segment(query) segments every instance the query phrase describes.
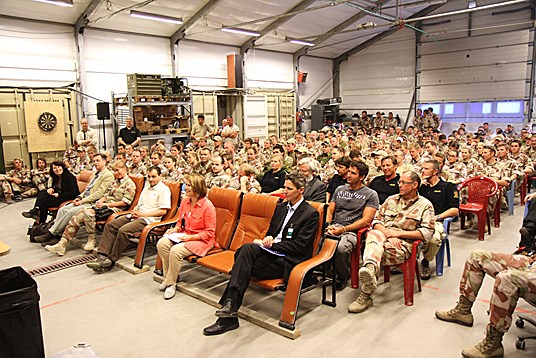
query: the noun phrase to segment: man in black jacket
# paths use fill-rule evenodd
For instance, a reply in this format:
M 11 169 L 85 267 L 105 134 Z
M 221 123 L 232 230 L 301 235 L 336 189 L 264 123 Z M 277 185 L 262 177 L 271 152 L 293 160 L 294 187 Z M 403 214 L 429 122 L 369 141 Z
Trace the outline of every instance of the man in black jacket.
M 305 177 L 306 183 L 303 195 L 305 200 L 326 203 L 326 186 L 317 176 L 320 170 L 319 164 L 315 159 L 307 157 L 302 159 L 298 163 L 298 167 L 301 174 Z
M 243 297 L 252 277 L 261 280 L 278 278 L 282 277 L 287 281 L 294 266 L 312 257 L 313 243 L 318 225 L 319 213 L 304 200 L 303 195 L 305 184 L 305 178 L 300 174 L 291 174 L 286 176 L 284 191 L 287 201 L 277 205 L 265 238 L 243 245 L 235 254 L 235 260 L 227 287 L 220 301 L 222 308 L 216 311 L 217 321 L 203 330 L 204 335 L 218 335 L 239 327 L 238 318 L 238 311 L 242 303 Z

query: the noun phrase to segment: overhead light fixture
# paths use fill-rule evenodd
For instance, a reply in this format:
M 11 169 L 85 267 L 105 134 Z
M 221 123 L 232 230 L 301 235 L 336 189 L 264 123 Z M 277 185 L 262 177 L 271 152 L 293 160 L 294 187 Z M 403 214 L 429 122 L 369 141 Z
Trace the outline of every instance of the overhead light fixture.
M 411 8 L 425 6 L 437 5 L 442 4 L 444 4 L 448 1 L 446 0 L 431 0 L 425 1 L 427 0 L 423 1 L 418 1 L 410 3 L 400 4 L 399 6 L 403 8 Z
M 65 7 L 73 7 L 74 5 L 73 0 L 35 0 L 33 1 L 44 3 L 60 6 Z
M 260 33 L 255 31 L 237 28 L 223 27 L 222 26 L 221 31 L 227 32 L 240 34 L 250 36 L 260 37 Z
M 363 23 L 357 26 L 358 31 L 359 30 L 364 29 L 374 28 L 377 27 L 377 24 L 373 22 L 366 22 L 368 23 Z
M 315 46 L 315 43 L 310 41 L 301 40 L 297 39 L 292 39 L 288 38 L 287 40 L 291 43 L 307 46 Z
M 468 8 L 471 9 L 476 8 L 477 4 L 476 1 L 469 1 L 468 4 Z
M 181 18 L 177 18 L 163 15 L 155 14 L 148 13 L 135 10 L 130 10 L 130 16 L 140 18 L 146 19 L 163 22 L 177 24 L 183 24 L 183 20 Z

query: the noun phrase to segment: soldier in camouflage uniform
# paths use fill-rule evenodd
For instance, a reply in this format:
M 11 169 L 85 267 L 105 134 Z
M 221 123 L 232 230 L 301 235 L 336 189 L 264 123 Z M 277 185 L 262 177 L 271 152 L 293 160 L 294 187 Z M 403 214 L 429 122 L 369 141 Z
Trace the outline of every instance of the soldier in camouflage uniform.
M 0 179 L 1 187 L 7 204 L 11 204 L 14 199 L 18 201 L 22 199 L 22 197 L 32 197 L 37 195 L 38 191 L 36 187 L 32 183 L 30 170 L 24 168 L 22 159 L 16 158 L 13 161 L 14 169 L 11 170 L 4 175 L 0 175 Z
M 358 127 L 360 127 L 366 131 L 370 131 L 372 128 L 372 121 L 371 119 L 368 115 L 367 111 L 362 111 L 361 117 L 359 117 L 357 124 Z
M 103 197 L 95 202 L 93 207 L 83 207 L 70 219 L 68 224 L 64 230 L 61 240 L 55 245 L 47 245 L 44 249 L 62 256 L 65 254 L 66 248 L 70 240 L 75 237 L 82 224 L 85 224 L 85 228 L 88 235 L 88 240 L 84 248 L 85 251 L 93 251 L 96 242 L 95 238 L 96 226 L 95 212 L 94 207 L 99 208 L 103 206 L 107 206 L 115 212 L 123 210 L 131 205 L 136 192 L 136 188 L 135 184 L 127 174 L 127 168 L 125 162 L 121 161 L 117 161 L 112 166 L 114 176 L 115 180 L 105 193 Z
M 226 188 L 239 189 L 239 185 L 233 180 L 231 176 L 227 175 L 223 169 L 223 158 L 219 156 L 215 156 L 211 158 L 211 163 L 212 173 L 206 176 L 205 180 L 207 184 L 207 188 L 217 187 Z
M 457 306 L 448 311 L 436 311 L 436 317 L 444 321 L 453 322 L 468 326 L 473 326 L 473 317 L 471 309 L 481 287 L 486 273 L 495 279 L 495 281 L 490 302 L 490 317 L 486 332 L 486 336 L 482 342 L 473 347 L 464 349 L 461 354 L 465 357 L 496 357 L 503 356 L 504 352 L 502 341 L 503 336 L 511 326 L 513 313 L 520 297 L 524 298 L 531 302 L 536 302 L 536 273 L 535 256 L 530 257 L 522 255 L 516 255 L 479 250 L 475 250 L 469 256 L 465 263 L 464 269 L 460 283 L 460 296 Z
M 77 151 L 77 156 L 76 160 L 74 164 L 70 169 L 71 173 L 76 176 L 77 175 L 82 171 L 85 170 L 91 170 L 91 165 L 89 157 L 88 157 L 86 152 L 86 148 L 82 146 L 78 146 Z
M 134 175 L 146 176 L 147 174 L 147 168 L 143 162 L 142 161 L 141 157 L 141 153 L 139 150 L 135 150 L 132 152 L 130 165 L 128 167 L 129 174 Z
M 373 305 L 372 295 L 377 287 L 377 277 L 381 265 L 398 265 L 410 258 L 412 250 L 412 241 L 421 239 L 425 243 L 429 242 L 432 238 L 435 223 L 433 207 L 429 200 L 417 194 L 420 183 L 420 177 L 417 173 L 409 171 L 402 174 L 399 181 L 399 187 L 400 193 L 389 197 L 380 207 L 372 223 L 372 230 L 367 234 L 366 243 L 363 259 L 364 264 L 359 273 L 359 278 L 362 284 L 359 296 L 347 309 L 352 313 L 361 313 Z
M 497 182 L 499 186 L 504 188 L 508 188 L 510 184 L 510 178 L 508 174 L 505 170 L 503 164 L 496 160 L 496 149 L 490 146 L 486 146 L 482 152 L 482 157 L 485 161 L 485 165 L 483 166 L 482 171 L 477 175 L 482 175 L 490 178 Z M 499 194 L 496 195 L 489 198 L 488 210 L 492 216 L 493 215 L 495 206 L 498 200 Z
M 208 148 L 204 148 L 199 151 L 199 155 L 200 161 L 193 166 L 192 171 L 205 177 L 206 180 L 207 176 L 211 173 L 211 156 L 212 156 L 211 152 Z
M 255 171 L 255 175 L 260 175 L 263 173 L 264 169 L 263 161 L 262 161 L 258 158 L 259 156 L 257 152 L 255 147 L 251 147 L 253 148 L 249 148 L 246 152 L 246 160 L 243 162 L 249 164 L 253 169 Z
M 413 119 L 413 127 L 416 129 L 422 130 L 423 123 L 424 117 L 423 119 L 422 111 L 421 109 L 417 109 L 417 111 L 416 115 Z
M 36 186 L 39 191 L 47 189 L 47 183 L 50 177 L 50 172 L 49 168 L 45 165 L 47 164 L 45 158 L 38 158 L 36 162 L 36 168 L 32 169 L 30 173 L 32 182 Z
M 262 190 L 260 183 L 254 178 L 256 174 L 254 169 L 250 164 L 244 163 L 238 168 L 237 175 L 233 180 L 241 185 L 239 189 L 244 193 L 251 193 L 260 194 Z
M 170 155 L 167 155 L 163 160 L 163 164 L 166 169 L 166 171 L 165 175 L 161 175 L 163 180 L 174 181 L 178 181 L 181 176 L 181 172 L 176 168 L 176 163 L 175 158 Z
M 71 170 L 76 164 L 76 162 L 78 158 L 77 150 L 77 146 L 75 143 L 75 146 L 68 148 L 64 153 L 63 157 L 63 161 L 68 169 Z
M 450 174 L 447 181 L 451 182 L 455 184 L 459 184 L 466 180 L 468 176 L 468 171 L 466 165 L 458 160 L 458 155 L 456 151 L 450 150 L 452 151 L 448 151 L 447 157 L 447 161 L 443 168 L 444 171 Z

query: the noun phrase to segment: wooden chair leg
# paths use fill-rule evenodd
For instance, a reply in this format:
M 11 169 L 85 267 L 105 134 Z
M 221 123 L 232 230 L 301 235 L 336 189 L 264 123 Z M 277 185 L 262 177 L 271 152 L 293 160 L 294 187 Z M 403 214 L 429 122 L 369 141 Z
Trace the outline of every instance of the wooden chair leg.
M 148 236 L 146 233 L 144 236 L 144 232 L 141 233 L 137 247 L 137 249 L 134 264 L 134 266 L 140 269 L 143 268 L 144 255 L 145 253 L 147 242 Z

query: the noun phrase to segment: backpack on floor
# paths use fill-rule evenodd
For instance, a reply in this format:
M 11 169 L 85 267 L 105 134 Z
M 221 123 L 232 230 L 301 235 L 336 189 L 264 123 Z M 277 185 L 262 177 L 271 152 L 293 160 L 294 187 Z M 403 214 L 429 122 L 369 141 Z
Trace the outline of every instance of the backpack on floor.
M 43 235 L 52 227 L 54 222 L 52 221 L 51 221 L 47 223 L 34 223 L 32 227 L 29 230 L 30 242 L 35 242 L 35 237 Z

